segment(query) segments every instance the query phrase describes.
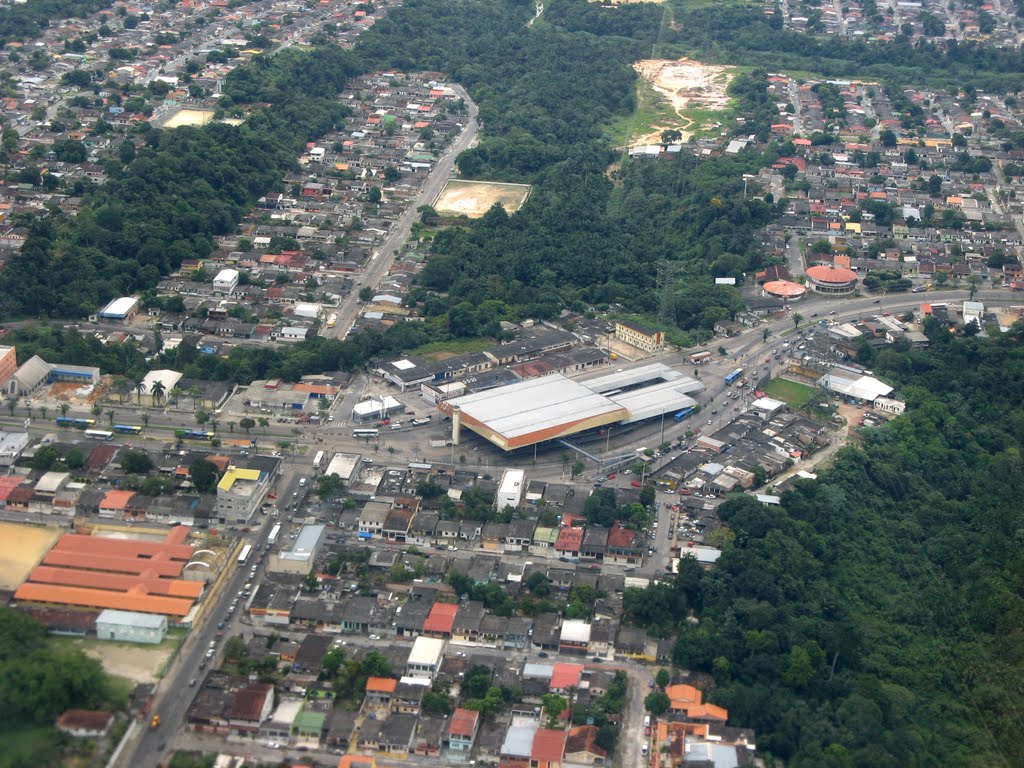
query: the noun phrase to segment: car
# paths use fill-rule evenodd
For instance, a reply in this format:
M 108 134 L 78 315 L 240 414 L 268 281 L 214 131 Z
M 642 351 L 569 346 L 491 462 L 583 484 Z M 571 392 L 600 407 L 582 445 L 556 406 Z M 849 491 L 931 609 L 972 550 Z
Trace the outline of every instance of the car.
M 819 314 L 815 312 L 810 315 L 812 318 L 816 318 L 818 315 Z
M 713 422 L 710 418 L 707 422 L 707 425 L 712 425 Z
M 217 627 L 219 630 L 223 630 L 225 627 L 225 622 L 221 621 L 217 626 Z
M 215 640 L 211 640 L 208 645 L 208 647 L 212 649 L 216 647 L 216 642 Z
M 642 487 L 642 483 L 640 481 L 634 480 L 629 484 L 633 487 L 638 488 Z
M 653 689 L 655 687 L 655 683 L 654 680 L 650 680 L 649 683 L 649 689 Z
M 605 660 L 600 657 L 595 656 L 590 659 L 594 662 L 602 662 Z
M 374 634 L 370 634 L 368 639 L 372 641 L 377 641 L 381 639 L 379 635 Z
M 210 649 L 206 652 L 205 657 L 208 659 L 212 658 L 215 652 L 214 649 Z
M 835 315 L 837 311 L 833 310 L 828 313 L 831 315 Z
M 880 299 L 876 299 L 871 303 L 876 304 L 880 304 Z
M 623 473 L 624 475 L 628 475 L 632 474 L 632 470 L 630 469 L 626 469 Z
M 613 480 L 616 479 L 616 473 L 611 473 L 607 475 L 607 479 L 609 480 Z
M 541 652 L 537 654 L 539 658 L 548 658 L 549 654 L 546 652 Z
M 643 757 L 648 755 L 649 747 L 646 743 L 642 747 L 642 753 Z M 649 735 L 649 733 L 650 729 L 648 727 L 647 730 L 647 735 Z
M 452 552 L 454 552 L 458 550 L 457 546 L 452 545 L 448 545 L 450 546 L 447 546 L 447 551 Z
M 194 687 L 196 684 L 197 680 L 196 678 L 192 678 L 189 682 L 189 687 Z

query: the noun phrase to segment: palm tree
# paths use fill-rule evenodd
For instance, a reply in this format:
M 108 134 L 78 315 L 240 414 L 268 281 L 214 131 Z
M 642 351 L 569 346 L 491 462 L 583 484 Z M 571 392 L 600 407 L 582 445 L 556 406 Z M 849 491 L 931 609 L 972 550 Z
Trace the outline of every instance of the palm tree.
M 41 418 L 46 419 L 48 415 L 48 407 L 44 405 L 45 406 L 40 406 L 40 410 Z
M 115 411 L 112 409 L 108 409 L 106 413 L 107 413 L 109 425 L 113 426 L 115 417 Z
M 143 413 L 141 417 L 144 427 L 148 427 L 150 419 L 150 417 L 147 413 Z
M 141 406 L 141 396 L 146 390 L 146 386 L 142 380 L 140 380 L 133 385 L 134 391 L 137 391 L 138 403 Z
M 158 380 L 155 380 L 152 385 L 150 391 L 153 397 L 154 403 L 161 400 L 165 397 L 166 388 L 162 381 Z
M 176 405 L 182 393 L 181 388 L 176 385 L 170 389 L 169 395 L 172 400 Z
M 60 414 L 65 417 L 70 409 L 70 404 L 62 402 L 59 406 Z
M 13 398 L 9 398 L 6 402 L 9 412 L 12 417 L 14 416 L 15 408 L 17 404 L 17 400 Z
M 202 390 L 196 385 L 194 385 L 189 387 L 188 392 L 189 396 L 191 396 L 193 400 L 193 409 L 196 410 L 197 408 L 197 398 L 202 394 Z
M 794 325 L 795 330 L 804 319 L 802 315 L 798 313 L 794 313 L 792 317 Z
M 229 430 L 232 434 L 233 433 L 236 423 L 235 421 L 230 421 L 228 422 Z
M 218 420 L 216 417 L 212 417 L 214 418 L 211 418 L 209 423 L 210 423 L 212 431 L 216 433 L 218 425 Z
M 264 417 L 258 417 L 257 421 L 260 427 L 263 429 L 265 435 L 269 426 L 269 419 Z

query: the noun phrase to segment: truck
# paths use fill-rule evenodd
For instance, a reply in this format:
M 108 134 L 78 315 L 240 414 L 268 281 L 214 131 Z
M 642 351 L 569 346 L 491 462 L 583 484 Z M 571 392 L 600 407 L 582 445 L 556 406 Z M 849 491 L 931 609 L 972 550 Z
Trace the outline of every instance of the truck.
M 426 418 L 418 418 L 411 421 L 413 426 L 422 426 L 430 423 L 430 420 Z
M 433 448 L 440 448 L 450 446 L 452 441 L 443 439 L 432 439 L 430 442 L 430 446 Z

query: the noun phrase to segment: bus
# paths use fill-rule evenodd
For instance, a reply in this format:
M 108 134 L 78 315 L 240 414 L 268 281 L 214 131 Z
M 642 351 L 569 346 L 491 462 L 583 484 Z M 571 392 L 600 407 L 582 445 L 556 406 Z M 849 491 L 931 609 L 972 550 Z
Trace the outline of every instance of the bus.
M 692 365 L 701 365 L 711 362 L 712 352 L 705 350 L 704 351 L 696 352 L 690 355 L 689 360 Z
M 243 565 L 247 562 L 252 552 L 253 548 L 252 544 L 246 544 L 241 551 L 238 557 L 238 564 Z
M 335 328 L 337 321 L 337 313 L 333 313 L 328 317 L 327 324 L 327 328 Z
M 724 380 L 726 384 L 731 386 L 743 373 L 743 368 L 738 368 L 726 375 Z
M 281 524 L 275 524 L 272 529 L 268 538 L 268 545 L 275 545 L 277 542 L 280 534 L 281 528 Z
M 322 449 L 315 454 L 313 461 L 313 469 L 319 469 L 322 463 L 325 456 L 325 453 Z
M 675 414 L 674 419 L 676 422 L 680 422 L 686 418 L 694 412 L 694 407 L 688 407 L 679 411 Z
M 380 430 L 374 428 L 353 429 L 353 436 L 357 438 L 373 438 L 378 436 Z
M 104 430 L 90 429 L 86 429 L 83 434 L 87 437 L 104 440 L 111 440 L 113 437 L 113 432 Z
M 59 426 L 70 427 L 78 429 L 85 430 L 95 426 L 96 422 L 95 419 L 79 418 L 60 416 L 55 420 Z
M 144 429 L 140 426 L 130 425 L 113 425 L 113 431 L 120 434 L 124 434 L 141 435 Z
M 201 430 L 193 430 L 180 430 L 175 434 L 182 439 L 197 440 L 212 440 L 215 433 Z

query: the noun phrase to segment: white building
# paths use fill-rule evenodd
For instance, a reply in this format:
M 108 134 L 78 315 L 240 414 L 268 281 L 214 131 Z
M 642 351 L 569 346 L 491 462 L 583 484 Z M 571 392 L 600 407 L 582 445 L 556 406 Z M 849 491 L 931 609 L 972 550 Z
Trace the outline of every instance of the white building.
M 268 570 L 277 573 L 291 573 L 304 575 L 309 573 L 324 542 L 326 533 L 326 526 L 321 524 L 315 525 L 303 525 L 295 541 L 290 550 L 271 554 Z
M 386 396 L 382 399 L 372 398 L 361 401 L 354 406 L 352 412 L 352 419 L 359 423 L 363 423 L 385 419 L 393 414 L 403 412 L 405 407 L 402 403 L 392 396 Z
M 183 374 L 169 369 L 161 369 L 148 372 L 141 383 L 142 391 L 132 393 L 131 400 L 142 405 L 155 406 L 165 404 L 170 397 L 172 391 L 182 379 Z M 160 381 L 159 396 L 155 393 L 153 387 Z
M 12 432 L 0 431 L 0 466 L 9 466 L 13 465 L 29 443 L 29 435 L 25 432 Z
M 167 630 L 167 617 L 163 615 L 108 609 L 104 609 L 96 619 L 96 631 L 98 639 L 142 643 L 158 644 L 163 640 Z
M 496 496 L 496 509 L 500 512 L 507 507 L 518 508 L 521 503 L 526 484 L 525 471 L 520 469 L 506 469 L 502 477 Z
M 333 457 L 324 472 L 325 476 L 336 475 L 347 485 L 358 477 L 361 454 L 337 453 Z
M 411 677 L 432 680 L 436 675 L 442 662 L 445 643 L 443 639 L 419 636 L 415 640 L 407 661 L 406 674 Z
M 322 306 L 317 303 L 299 303 L 294 306 L 293 315 L 296 318 L 311 320 L 319 319 L 322 313 Z
M 239 272 L 234 269 L 222 269 L 215 277 L 213 281 L 213 289 L 215 293 L 226 294 L 232 294 L 237 287 L 239 282 Z

